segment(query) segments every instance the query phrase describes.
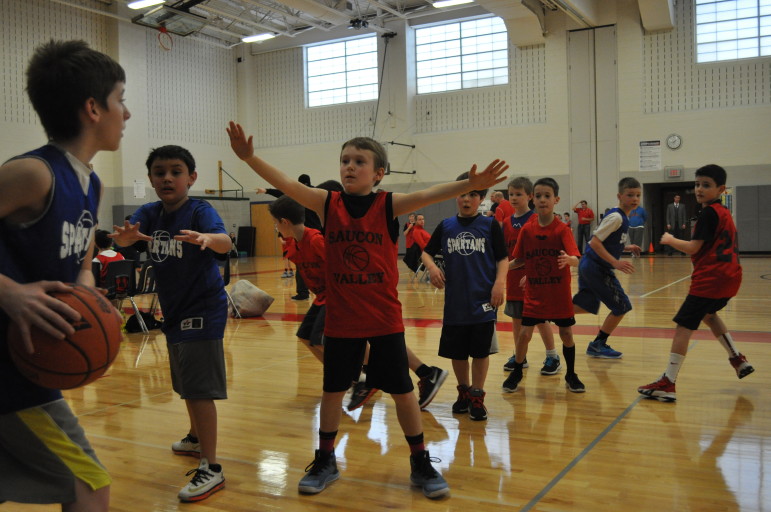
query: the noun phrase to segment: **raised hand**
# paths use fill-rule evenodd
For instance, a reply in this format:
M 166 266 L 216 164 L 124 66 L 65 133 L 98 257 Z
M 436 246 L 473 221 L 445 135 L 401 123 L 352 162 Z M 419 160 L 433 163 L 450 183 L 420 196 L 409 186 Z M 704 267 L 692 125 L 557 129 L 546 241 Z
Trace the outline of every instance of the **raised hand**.
M 473 164 L 469 172 L 469 183 L 473 186 L 473 190 L 481 190 L 489 188 L 505 180 L 507 176 L 501 176 L 501 174 L 509 168 L 508 164 L 503 160 L 496 159 L 489 164 L 482 172 L 477 172 L 477 164 Z
M 230 120 L 229 125 L 226 129 L 230 139 L 230 145 L 236 155 L 242 160 L 245 160 L 254 155 L 253 140 L 252 135 L 247 138 L 241 125 Z

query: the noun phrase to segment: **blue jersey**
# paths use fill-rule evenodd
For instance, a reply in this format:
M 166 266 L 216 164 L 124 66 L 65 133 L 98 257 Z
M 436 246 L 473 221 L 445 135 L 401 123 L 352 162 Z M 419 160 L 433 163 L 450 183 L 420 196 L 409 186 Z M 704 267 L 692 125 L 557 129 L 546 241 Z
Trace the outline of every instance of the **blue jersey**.
M 443 220 L 441 226 L 442 232 L 441 249 L 444 260 L 446 281 L 445 288 L 444 325 L 468 325 L 487 322 L 496 320 L 496 310 L 490 305 L 491 293 L 497 274 L 497 264 L 492 242 L 492 222 L 498 222 L 494 218 L 479 215 L 469 224 L 464 227 L 456 216 Z
M 35 158 L 44 162 L 50 168 L 53 178 L 52 187 L 44 213 L 37 219 L 21 226 L 0 225 L 0 272 L 20 283 L 27 283 L 45 280 L 75 282 L 82 267 L 83 260 L 92 256 L 87 254 L 95 227 L 101 184 L 95 173 L 91 172 L 86 179 L 85 186 L 61 149 L 51 145 L 47 145 L 16 158 Z M 0 309 L 0 387 L 3 391 L 0 400 L 0 415 L 49 402 L 62 397 L 59 391 L 42 388 L 30 382 L 19 373 L 11 361 L 6 347 L 8 318 Z
M 223 339 L 227 316 L 227 300 L 223 282 L 213 250 L 203 250 L 197 245 L 174 240 L 174 236 L 186 229 L 206 233 L 226 233 L 223 222 L 214 208 L 206 200 L 188 199 L 177 211 L 166 213 L 160 201 L 143 205 L 132 216 L 130 223 L 141 222 L 141 232 L 154 237 L 148 244 L 148 251 L 153 262 L 159 300 L 164 318 L 162 329 L 169 343 L 215 339 Z
M 601 240 L 605 248 L 615 259 L 619 259 L 627 242 L 627 235 L 629 227 L 629 221 L 625 213 L 620 208 L 612 208 L 604 217 L 599 226 L 595 231 L 592 238 L 596 237 Z M 597 255 L 595 251 L 591 249 L 591 245 L 587 243 L 584 257 L 589 257 L 595 262 L 607 268 L 613 268 L 610 264 Z

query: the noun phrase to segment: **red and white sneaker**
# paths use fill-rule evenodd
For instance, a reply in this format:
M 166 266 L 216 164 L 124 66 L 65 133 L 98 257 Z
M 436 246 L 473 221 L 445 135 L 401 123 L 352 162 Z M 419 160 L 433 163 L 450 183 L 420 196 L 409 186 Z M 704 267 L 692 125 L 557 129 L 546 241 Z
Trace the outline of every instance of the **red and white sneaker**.
M 743 354 L 739 353 L 737 356 L 729 358 L 729 361 L 736 372 L 738 378 L 741 379 L 754 372 L 754 368 L 748 363 L 746 358 Z
M 638 392 L 643 395 L 650 398 L 654 398 L 660 401 L 667 402 L 672 402 L 676 401 L 675 383 L 671 382 L 664 374 L 658 381 L 638 388 Z

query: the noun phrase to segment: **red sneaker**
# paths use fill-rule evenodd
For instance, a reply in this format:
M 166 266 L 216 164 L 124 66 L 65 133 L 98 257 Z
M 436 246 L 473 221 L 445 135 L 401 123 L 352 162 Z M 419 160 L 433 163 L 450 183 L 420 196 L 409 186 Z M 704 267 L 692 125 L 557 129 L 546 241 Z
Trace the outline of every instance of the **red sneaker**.
M 639 393 L 648 397 L 657 399 L 664 402 L 673 402 L 676 400 L 675 383 L 671 382 L 664 374 L 658 381 L 638 388 Z
M 729 361 L 736 372 L 738 378 L 741 379 L 754 372 L 754 368 L 748 363 L 746 357 L 740 353 L 737 356 L 729 358 Z

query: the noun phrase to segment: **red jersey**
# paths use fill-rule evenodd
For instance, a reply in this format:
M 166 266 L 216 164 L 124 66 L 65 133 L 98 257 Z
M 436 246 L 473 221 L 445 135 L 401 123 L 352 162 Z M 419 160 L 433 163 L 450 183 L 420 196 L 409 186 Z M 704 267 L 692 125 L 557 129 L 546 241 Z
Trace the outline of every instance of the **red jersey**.
M 318 305 L 326 304 L 326 291 L 324 270 L 325 266 L 325 249 L 324 236 L 316 229 L 305 227 L 303 235 L 300 242 L 293 238 L 288 238 L 287 251 L 287 256 L 290 261 L 294 262 L 309 290 L 315 294 L 313 304 Z
M 717 201 L 705 206 L 694 229 L 695 237 L 699 232 L 699 224 L 707 209 L 712 209 L 717 215 L 717 224 L 711 240 L 705 240 L 700 250 L 691 256 L 694 268 L 691 278 L 691 285 L 688 293 L 699 297 L 718 299 L 734 297 L 738 292 L 742 278 L 742 268 L 739 262 L 737 231 L 730 212 L 724 205 Z
M 95 258 L 100 262 L 100 278 L 103 283 L 106 276 L 108 264 L 113 261 L 119 261 L 125 259 L 123 255 L 112 250 L 108 250 L 103 252 L 98 253 Z
M 505 200 L 500 202 L 496 208 L 494 215 L 495 220 L 501 223 L 512 215 L 514 214 L 514 208 L 509 201 Z
M 397 255 L 398 245 L 392 239 L 388 227 L 393 221 L 386 213 L 386 201 L 392 197 L 384 192 L 378 193 L 365 215 L 359 218 L 353 218 L 346 209 L 340 192 L 330 192 L 325 218 L 327 304 L 325 334 L 330 337 L 351 338 L 364 338 L 404 332 L 401 305 L 398 299 L 397 287 L 399 276 L 397 265 Z
M 524 259 L 527 284 L 525 291 L 523 316 L 540 319 L 561 319 L 574 317 L 572 298 L 570 266 L 559 269 L 557 258 L 562 250 L 570 256 L 580 256 L 570 228 L 555 217 L 549 225 L 541 227 L 537 219 L 525 224 L 520 231 L 513 255 L 515 259 Z
M 411 231 L 411 233 L 413 236 L 414 243 L 418 244 L 421 250 L 424 250 L 430 239 L 431 235 L 421 226 L 415 225 Z
M 508 255 L 510 260 L 514 260 L 514 251 L 522 226 L 538 216 L 531 210 L 519 217 L 512 215 L 503 222 L 503 233 Z M 526 274 L 525 267 L 509 270 L 507 274 L 506 297 L 506 301 L 524 301 L 524 292 L 519 283 Z
M 580 225 L 591 224 L 591 223 L 595 216 L 593 211 L 589 207 L 585 208 L 575 208 L 574 211 L 578 217 L 578 222 Z

